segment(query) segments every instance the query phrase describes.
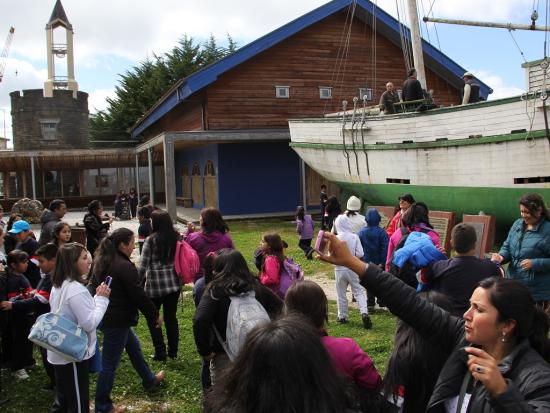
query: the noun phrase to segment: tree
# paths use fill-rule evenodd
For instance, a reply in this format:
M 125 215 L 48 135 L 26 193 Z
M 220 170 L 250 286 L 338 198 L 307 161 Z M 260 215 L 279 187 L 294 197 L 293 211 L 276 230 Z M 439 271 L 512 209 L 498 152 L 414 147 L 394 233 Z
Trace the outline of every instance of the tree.
M 161 56 L 153 55 L 153 59 L 147 59 L 120 76 L 119 84 L 115 88 L 115 98 L 107 98 L 108 108 L 97 113 L 91 116 L 90 120 L 91 146 L 118 146 L 125 141 L 131 144 L 136 144 L 131 140 L 128 130 L 173 86 L 180 80 L 232 53 L 238 48 L 236 42 L 227 34 L 227 47 L 218 46 L 215 37 L 211 34 L 208 40 L 201 44 L 196 44 L 192 37 L 184 35 L 170 51 Z M 113 141 L 111 145 L 105 141 Z

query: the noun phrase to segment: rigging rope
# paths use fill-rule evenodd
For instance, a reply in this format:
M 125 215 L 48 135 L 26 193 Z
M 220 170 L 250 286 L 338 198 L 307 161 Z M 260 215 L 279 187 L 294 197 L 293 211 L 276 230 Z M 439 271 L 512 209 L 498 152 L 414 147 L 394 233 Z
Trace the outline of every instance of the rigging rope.
M 373 33 L 372 47 L 373 59 L 373 75 L 372 90 L 372 94 L 374 97 L 376 87 L 377 79 L 377 21 L 376 16 L 377 4 L 377 0 L 373 1 L 373 11 L 372 15 L 373 21 L 372 29 Z M 360 99 L 363 99 L 363 96 L 360 96 Z
M 527 62 L 527 61 L 524 54 L 516 40 L 512 33 L 512 29 L 510 28 L 508 28 L 508 31 L 517 48 L 523 59 L 526 64 Z
M 344 25 L 340 37 L 338 49 L 336 59 L 336 63 L 333 68 L 331 76 L 330 86 L 337 85 L 339 75 L 342 64 L 343 57 L 344 53 L 344 39 L 350 15 L 350 12 L 352 8 L 352 4 L 350 4 L 348 8 Z M 327 100 L 324 105 L 323 112 L 323 116 L 326 112 L 329 102 L 332 106 L 332 101 L 334 94 L 332 94 L 331 99 Z

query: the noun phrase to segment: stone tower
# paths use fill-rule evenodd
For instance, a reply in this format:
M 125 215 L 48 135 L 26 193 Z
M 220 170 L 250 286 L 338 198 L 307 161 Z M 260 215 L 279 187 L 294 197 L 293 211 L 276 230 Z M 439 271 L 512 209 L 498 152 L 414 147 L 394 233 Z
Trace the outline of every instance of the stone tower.
M 72 26 L 69 22 L 60 0 L 57 0 L 53 11 L 49 21 L 46 25 L 47 47 L 48 78 L 45 82 L 44 87 L 44 97 L 53 97 L 53 89 L 71 90 L 75 99 L 78 89 L 78 85 L 75 79 L 74 70 L 74 59 L 73 36 L 74 34 Z M 56 76 L 55 71 L 55 67 L 56 59 L 66 59 L 67 76 Z M 66 43 L 54 43 L 54 30 L 60 27 L 65 29 L 66 39 Z
M 78 90 L 78 85 L 74 77 L 73 36 L 72 26 L 69 22 L 60 0 L 57 0 L 49 21 L 46 26 L 47 43 L 48 78 L 45 82 L 43 90 L 39 89 L 10 92 L 13 136 L 13 145 L 15 150 L 66 149 L 83 149 L 89 147 L 89 125 L 88 94 Z M 66 58 L 67 68 L 67 76 L 55 76 L 55 62 L 56 58 Z M 54 37 L 53 30 L 59 27 L 65 28 L 66 34 L 66 44 L 54 43 Z

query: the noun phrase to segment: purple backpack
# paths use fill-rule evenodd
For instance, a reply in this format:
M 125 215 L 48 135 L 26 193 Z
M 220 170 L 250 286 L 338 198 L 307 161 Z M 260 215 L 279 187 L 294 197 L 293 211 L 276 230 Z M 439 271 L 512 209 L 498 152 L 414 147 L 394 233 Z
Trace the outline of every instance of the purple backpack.
M 280 282 L 276 292 L 283 300 L 287 291 L 294 282 L 303 280 L 304 276 L 301 268 L 298 264 L 294 262 L 292 258 L 289 257 L 285 259 L 281 268 L 280 278 Z

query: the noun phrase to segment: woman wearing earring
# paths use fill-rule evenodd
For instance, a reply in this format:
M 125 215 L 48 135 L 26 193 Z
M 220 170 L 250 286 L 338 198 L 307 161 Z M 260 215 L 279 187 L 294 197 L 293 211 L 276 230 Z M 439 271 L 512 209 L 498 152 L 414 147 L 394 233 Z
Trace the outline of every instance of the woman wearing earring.
M 378 266 L 366 264 L 349 252 L 345 243 L 337 239 L 333 234 L 325 233 L 325 237 L 329 240 L 330 255 L 319 257 L 323 261 L 345 266 L 360 275 L 362 285 L 381 298 L 391 312 L 407 323 L 429 341 L 437 345 L 449 355 L 440 373 L 426 409 L 427 413 L 444 412 L 509 413 L 550 411 L 550 341 L 548 334 L 550 323 L 547 315 L 534 305 L 534 301 L 527 287 L 518 281 L 502 278 L 489 278 L 482 281 L 472 294 L 470 301 L 471 305 L 462 318 L 456 317 L 419 297 L 414 290 L 392 275 L 381 270 Z

